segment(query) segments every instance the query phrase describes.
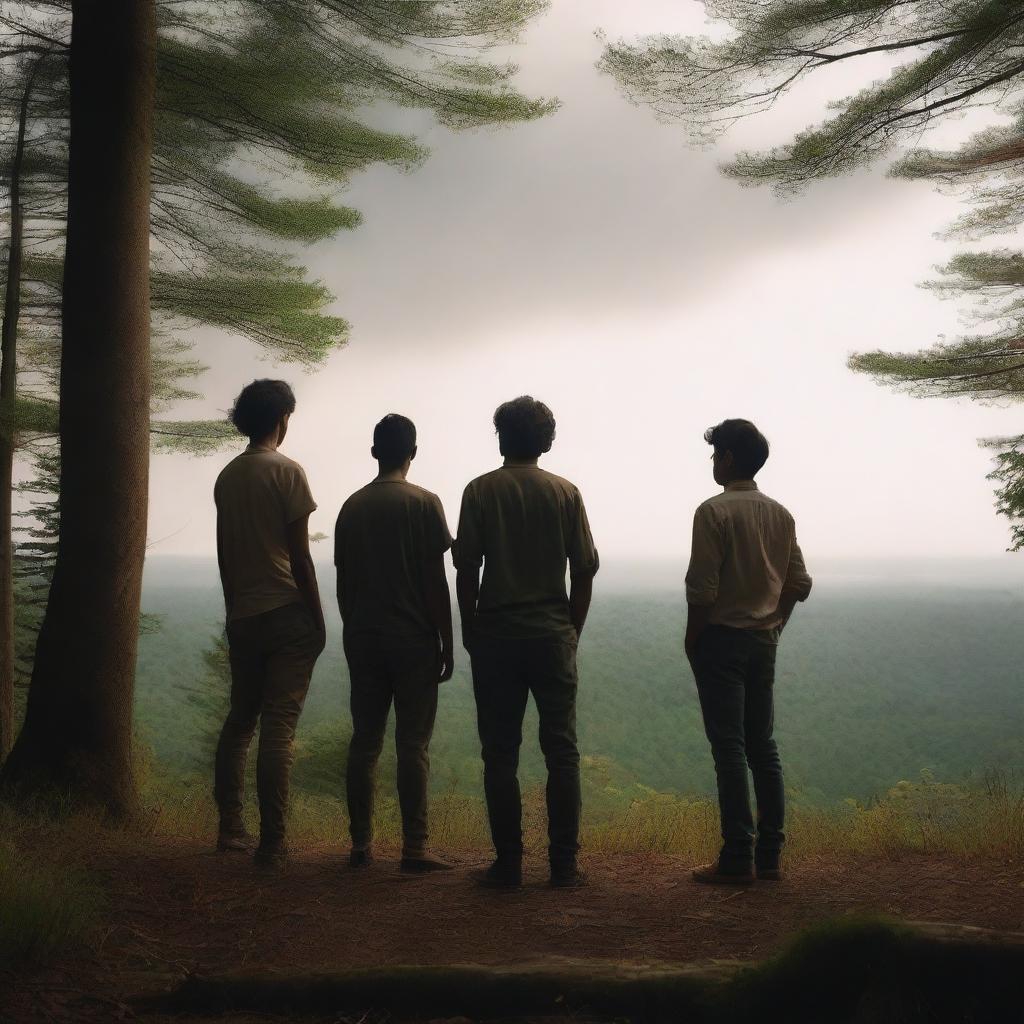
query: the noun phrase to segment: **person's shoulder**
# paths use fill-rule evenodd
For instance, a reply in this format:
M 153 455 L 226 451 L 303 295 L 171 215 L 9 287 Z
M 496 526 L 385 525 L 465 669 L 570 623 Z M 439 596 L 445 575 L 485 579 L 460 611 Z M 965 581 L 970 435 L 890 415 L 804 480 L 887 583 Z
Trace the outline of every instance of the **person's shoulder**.
M 792 514 L 786 506 L 776 499 L 765 493 L 759 489 L 756 493 L 760 501 L 773 509 L 784 517 L 793 520 Z
M 432 507 L 441 505 L 441 499 L 437 494 L 421 486 L 406 480 L 405 485 L 408 498 L 423 505 Z
M 561 492 L 570 498 L 577 499 L 580 497 L 580 491 L 577 485 L 566 478 L 539 467 L 539 472 L 543 480 L 551 487 Z
M 238 471 L 243 457 L 243 453 L 239 453 L 223 466 L 218 475 L 215 482 L 215 490 L 219 488 L 225 481 L 229 481 Z
M 468 482 L 464 489 L 464 493 L 473 493 L 494 488 L 500 484 L 503 478 L 503 469 L 499 467 L 474 477 Z

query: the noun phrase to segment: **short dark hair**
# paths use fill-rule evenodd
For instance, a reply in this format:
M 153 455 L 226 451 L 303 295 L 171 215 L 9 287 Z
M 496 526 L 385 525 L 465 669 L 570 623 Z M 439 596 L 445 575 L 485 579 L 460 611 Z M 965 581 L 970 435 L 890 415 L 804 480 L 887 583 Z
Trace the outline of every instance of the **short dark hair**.
M 416 427 L 413 422 L 403 415 L 392 413 L 385 416 L 374 428 L 373 443 L 376 458 L 386 468 L 398 467 L 415 452 L 417 441 Z
M 704 438 L 707 443 L 713 445 L 717 453 L 731 452 L 736 471 L 744 477 L 753 478 L 766 462 L 769 455 L 769 443 L 752 422 L 745 419 L 727 419 L 705 431 Z
M 238 396 L 230 413 L 230 420 L 240 432 L 254 441 L 265 438 L 273 431 L 284 415 L 294 412 L 296 405 L 295 396 L 289 384 L 282 380 L 258 379 L 246 386 Z
M 550 450 L 555 437 L 556 421 L 549 407 L 530 396 L 525 395 L 499 405 L 492 420 L 499 439 L 502 452 L 506 457 L 528 459 L 536 458 Z

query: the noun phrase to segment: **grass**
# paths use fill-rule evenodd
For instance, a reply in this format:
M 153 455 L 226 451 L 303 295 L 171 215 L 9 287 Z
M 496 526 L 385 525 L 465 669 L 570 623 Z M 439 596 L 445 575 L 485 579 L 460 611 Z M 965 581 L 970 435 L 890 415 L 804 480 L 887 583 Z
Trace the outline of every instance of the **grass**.
M 892 858 L 907 854 L 931 854 L 954 859 L 985 856 L 1024 861 L 1024 791 L 1005 775 L 994 773 L 973 784 L 957 785 L 938 783 L 925 776 L 919 783 L 902 782 L 882 797 L 865 804 L 852 801 L 824 808 L 794 802 L 789 813 L 786 859 L 790 865 L 821 858 L 876 857 Z M 652 792 L 588 822 L 585 807 L 582 846 L 588 854 L 660 853 L 700 860 L 715 856 L 720 841 L 717 805 L 712 800 Z M 153 780 L 147 787 L 148 829 L 155 836 L 212 837 L 216 821 L 207 781 Z M 431 801 L 432 844 L 440 851 L 462 852 L 488 849 L 490 840 L 483 801 L 452 789 Z M 293 793 L 289 835 L 294 846 L 346 843 L 347 820 L 342 799 L 300 792 Z M 524 829 L 527 848 L 540 853 L 546 846 L 546 822 L 543 789 L 533 788 L 524 792 Z M 396 797 L 383 791 L 378 794 L 376 838 L 383 847 L 398 847 L 402 840 Z M 250 808 L 250 826 L 256 828 L 254 810 Z
M 47 854 L 46 847 L 38 848 L 3 840 L 0 844 L 0 967 L 42 963 L 67 950 L 87 941 L 98 921 L 102 902 L 100 891 L 79 867 L 61 861 L 55 853 Z M 6 834 L 13 814 L 4 811 L 0 825 Z

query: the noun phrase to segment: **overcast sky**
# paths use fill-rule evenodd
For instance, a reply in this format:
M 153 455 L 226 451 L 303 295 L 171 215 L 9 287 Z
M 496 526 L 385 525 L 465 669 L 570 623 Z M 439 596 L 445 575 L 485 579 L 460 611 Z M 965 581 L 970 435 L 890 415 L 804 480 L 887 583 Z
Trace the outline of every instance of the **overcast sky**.
M 337 310 L 353 322 L 352 340 L 313 375 L 258 359 L 251 345 L 222 339 L 200 343 L 208 401 L 181 408 L 181 415 L 216 415 L 253 376 L 283 376 L 294 384 L 299 403 L 283 452 L 304 464 L 319 505 L 311 527 L 330 534 L 341 502 L 375 472 L 368 453 L 373 423 L 390 410 L 410 415 L 419 427 L 420 453 L 409 479 L 441 494 L 454 533 L 462 486 L 499 461 L 489 418 L 500 401 L 527 392 L 548 402 L 558 419 L 558 440 L 543 465 L 579 483 L 605 561 L 687 556 L 692 508 L 715 490 L 703 430 L 727 416 L 752 417 L 773 444 L 760 486 L 792 509 L 808 562 L 835 557 L 997 556 L 1007 547 L 1007 525 L 993 512 L 989 458 L 976 437 L 1021 432 L 1021 409 L 916 400 L 889 392 L 845 369 L 848 353 L 863 348 L 914 349 L 961 329 L 956 306 L 916 287 L 954 248 L 932 237 L 960 208 L 924 184 L 887 180 L 882 169 L 818 185 L 796 202 L 781 202 L 767 190 L 743 189 L 719 175 L 716 165 L 732 151 L 778 141 L 822 112 L 824 84 L 843 96 L 864 83 L 845 71 L 831 73 L 763 118 L 741 124 L 714 152 L 691 149 L 680 130 L 629 104 L 594 64 L 602 48 L 593 31 L 602 27 L 612 38 L 656 31 L 703 31 L 703 7 L 683 0 L 557 0 L 514 49 L 521 90 L 562 99 L 562 108 L 546 120 L 509 129 L 453 134 L 416 113 L 381 112 L 387 124 L 409 128 L 431 147 L 432 158 L 412 175 L 376 167 L 354 180 L 344 199 L 365 214 L 363 227 L 309 251 L 308 263 L 338 297 Z M 212 486 L 229 453 L 202 460 L 158 456 L 153 463 L 150 533 L 153 554 L 202 554 L 214 551 Z

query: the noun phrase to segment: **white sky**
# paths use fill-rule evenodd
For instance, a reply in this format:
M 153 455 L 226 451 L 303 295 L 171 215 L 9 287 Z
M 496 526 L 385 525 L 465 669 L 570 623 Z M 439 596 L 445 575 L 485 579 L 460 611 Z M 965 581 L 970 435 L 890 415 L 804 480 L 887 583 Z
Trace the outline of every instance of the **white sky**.
M 462 486 L 499 460 L 489 418 L 498 403 L 526 391 L 548 402 L 558 419 L 558 438 L 544 465 L 580 484 L 604 559 L 685 558 L 692 508 L 714 490 L 703 429 L 729 415 L 753 418 L 774 446 L 760 485 L 792 509 L 812 572 L 815 558 L 999 555 L 1007 545 L 1007 527 L 993 511 L 989 455 L 975 444 L 978 436 L 1021 433 L 1021 409 L 908 399 L 847 371 L 847 354 L 863 348 L 914 349 L 960 329 L 956 306 L 915 287 L 957 248 L 932 237 L 961 210 L 925 184 L 887 180 L 882 169 L 815 186 L 804 198 L 783 204 L 768 190 L 743 189 L 720 176 L 716 164 L 734 150 L 779 142 L 822 111 L 824 84 L 843 96 L 864 83 L 835 71 L 763 118 L 744 123 L 714 152 L 689 149 L 681 131 L 630 105 L 593 65 L 602 48 L 593 31 L 603 27 L 612 38 L 654 31 L 702 31 L 701 5 L 673 0 L 555 0 L 553 11 L 530 28 L 512 54 L 522 69 L 517 85 L 533 95 L 558 95 L 563 109 L 542 121 L 509 129 L 453 134 L 414 112 L 384 112 L 388 124 L 413 130 L 433 151 L 427 164 L 411 176 L 376 167 L 354 180 L 344 199 L 364 212 L 364 226 L 310 251 L 307 262 L 338 296 L 337 310 L 354 325 L 352 340 L 313 375 L 259 360 L 253 347 L 235 340 L 201 340 L 197 354 L 212 367 L 203 384 L 208 398 L 172 415 L 216 415 L 253 376 L 283 376 L 294 385 L 299 403 L 283 452 L 303 463 L 320 506 L 311 527 L 330 534 L 340 503 L 375 472 L 368 454 L 373 423 L 390 410 L 411 416 L 419 426 L 420 454 L 409 478 L 442 495 L 454 533 Z M 212 485 L 228 454 L 205 459 L 159 456 L 153 463 L 150 532 L 153 554 L 202 554 L 214 551 Z

